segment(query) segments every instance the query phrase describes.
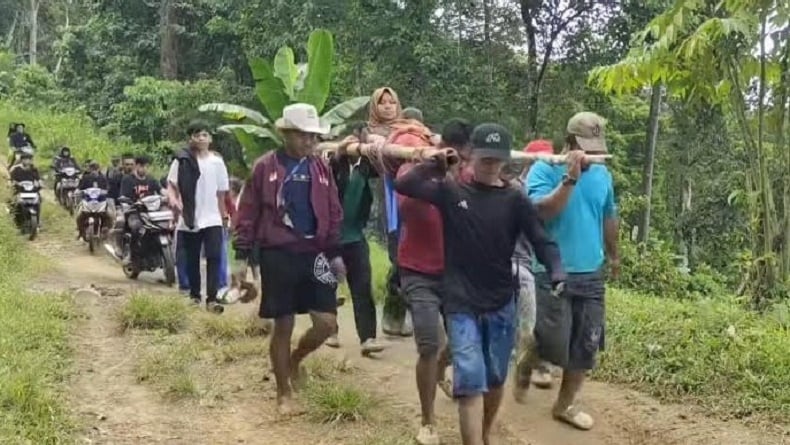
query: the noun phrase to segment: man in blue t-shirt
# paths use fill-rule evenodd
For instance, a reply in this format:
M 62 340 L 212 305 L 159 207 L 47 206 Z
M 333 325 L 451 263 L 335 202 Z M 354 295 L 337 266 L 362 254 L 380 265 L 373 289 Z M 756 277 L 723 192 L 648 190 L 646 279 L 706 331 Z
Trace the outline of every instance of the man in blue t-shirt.
M 535 330 L 536 352 L 533 362 L 541 358 L 564 368 L 562 385 L 552 412 L 555 418 L 583 430 L 592 428 L 594 419 L 575 404 L 587 371 L 594 368 L 596 352 L 604 346 L 605 309 L 604 302 L 605 286 L 601 269 L 606 259 L 614 276 L 620 267 L 617 247 L 618 217 L 614 197 L 612 175 L 604 165 L 591 165 L 585 161 L 585 154 L 603 154 L 607 152 L 604 134 L 605 119 L 593 113 L 584 112 L 574 115 L 568 122 L 565 149 L 568 159 L 565 165 L 553 165 L 538 161 L 528 173 L 527 186 L 529 196 L 536 204 L 549 234 L 559 246 L 563 266 L 568 274 L 565 290 L 560 297 L 552 295 L 550 282 L 541 265 L 536 266 L 537 320 Z

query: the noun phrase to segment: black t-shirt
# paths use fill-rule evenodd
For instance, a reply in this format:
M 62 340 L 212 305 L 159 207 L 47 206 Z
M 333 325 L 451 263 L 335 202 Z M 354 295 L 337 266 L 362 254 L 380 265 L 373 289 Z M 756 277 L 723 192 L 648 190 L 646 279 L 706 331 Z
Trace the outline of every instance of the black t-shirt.
M 80 190 L 84 190 L 95 187 L 104 190 L 108 190 L 108 182 L 106 178 L 100 173 L 91 173 L 89 172 L 84 175 L 80 181 L 78 188 Z
M 29 181 L 40 181 L 40 176 L 38 171 L 35 167 L 31 167 L 27 169 L 19 166 L 12 169 L 10 176 L 12 181 L 16 182 Z
M 536 209 L 525 194 L 509 186 L 500 187 L 488 186 L 478 183 L 464 184 L 451 180 L 440 180 L 446 176 L 433 162 L 418 165 L 395 181 L 395 189 L 403 195 L 423 200 L 434 204 L 442 214 L 445 246 L 444 307 L 448 313 L 466 313 L 479 314 L 500 309 L 514 297 L 518 286 L 513 277 L 511 260 L 518 237 L 524 234 L 532 246 L 538 259 L 547 266 L 554 280 L 559 281 L 565 278 L 557 245 L 548 238 Z
M 161 188 L 158 181 L 152 178 L 147 176 L 141 179 L 137 175 L 131 174 L 123 177 L 121 184 L 120 196 L 129 198 L 136 201 L 144 197 L 160 193 Z

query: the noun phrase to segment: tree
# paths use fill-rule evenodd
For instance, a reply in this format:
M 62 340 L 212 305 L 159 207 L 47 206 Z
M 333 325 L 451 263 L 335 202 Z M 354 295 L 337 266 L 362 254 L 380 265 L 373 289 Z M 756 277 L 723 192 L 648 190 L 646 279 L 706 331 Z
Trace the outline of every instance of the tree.
M 325 30 L 317 30 L 310 34 L 307 46 L 308 60 L 306 64 L 296 65 L 293 50 L 287 46 L 280 49 L 271 64 L 261 57 L 252 57 L 249 63 L 254 77 L 256 95 L 262 106 L 265 114 L 242 106 L 223 103 L 211 103 L 202 105 L 199 109 L 205 112 L 219 112 L 227 119 L 237 122 L 219 127 L 220 131 L 231 133 L 238 139 L 244 150 L 247 159 L 255 159 L 273 146 L 260 141 L 267 140 L 279 143 L 280 139 L 272 123 L 282 116 L 283 108 L 290 103 L 300 102 L 314 105 L 319 113 L 323 111 L 329 96 L 335 52 L 332 34 Z M 366 95 L 341 102 L 320 117 L 323 121 L 335 127 L 335 134 L 341 130 L 345 121 L 367 105 L 369 99 Z
M 758 306 L 771 296 L 787 294 L 789 245 L 783 241 L 784 236 L 777 221 L 786 221 L 788 209 L 775 206 L 776 200 L 787 201 L 786 184 L 790 181 L 790 163 L 785 159 L 772 160 L 774 156 L 766 139 L 765 116 L 768 109 L 767 94 L 774 85 L 781 92 L 779 54 L 784 47 L 778 44 L 773 56 L 766 51 L 768 21 L 779 30 L 788 29 L 790 20 L 789 6 L 772 1 L 753 2 L 744 0 L 726 1 L 713 6 L 703 2 L 692 0 L 677 0 L 669 10 L 655 18 L 636 38 L 637 45 L 625 59 L 613 65 L 594 70 L 590 79 L 601 89 L 621 93 L 643 87 L 647 83 L 664 82 L 675 95 L 687 98 L 700 97 L 716 102 L 727 103 L 739 130 L 739 136 L 748 154 L 749 165 L 742 185 L 747 201 L 752 223 L 750 227 L 752 261 L 743 282 Z M 774 104 L 774 111 L 783 117 L 788 103 Z M 777 182 L 786 186 L 778 197 L 772 184 Z M 776 173 L 768 165 L 778 161 L 783 168 Z M 781 123 L 779 133 L 787 131 L 786 124 Z

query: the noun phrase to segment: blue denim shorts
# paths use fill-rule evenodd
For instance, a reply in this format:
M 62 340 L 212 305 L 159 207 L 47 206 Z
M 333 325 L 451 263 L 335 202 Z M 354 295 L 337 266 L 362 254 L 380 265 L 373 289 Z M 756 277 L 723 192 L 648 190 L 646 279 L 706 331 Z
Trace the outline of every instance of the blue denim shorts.
M 515 298 L 498 310 L 482 314 L 455 313 L 447 314 L 448 341 L 452 356 L 453 374 L 453 396 L 457 398 L 484 394 L 491 388 L 501 387 L 505 382 L 507 377 L 509 361 L 514 347 L 517 324 L 517 313 Z

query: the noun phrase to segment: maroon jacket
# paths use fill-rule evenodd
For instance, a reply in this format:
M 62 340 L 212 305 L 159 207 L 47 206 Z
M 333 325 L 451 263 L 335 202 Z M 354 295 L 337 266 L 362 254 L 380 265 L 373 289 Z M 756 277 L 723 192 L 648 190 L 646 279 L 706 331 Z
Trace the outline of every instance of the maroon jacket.
M 311 198 L 313 210 L 317 219 L 316 236 L 311 239 L 304 239 L 283 223 L 284 210 L 277 207 L 277 196 L 287 174 L 284 167 L 279 163 L 275 151 L 271 151 L 256 161 L 251 178 L 243 190 L 237 210 L 234 247 L 238 250 L 250 251 L 254 246 L 264 248 L 285 248 L 298 252 L 324 252 L 331 258 L 336 255 L 340 244 L 340 236 L 343 214 L 338 192 L 331 170 L 327 163 L 318 157 L 311 157 L 309 166 L 311 178 Z

